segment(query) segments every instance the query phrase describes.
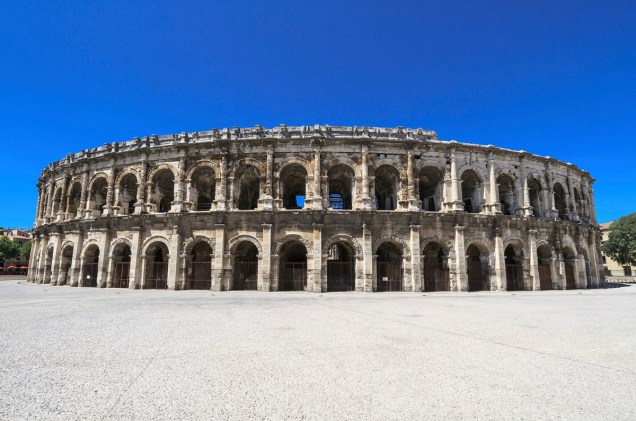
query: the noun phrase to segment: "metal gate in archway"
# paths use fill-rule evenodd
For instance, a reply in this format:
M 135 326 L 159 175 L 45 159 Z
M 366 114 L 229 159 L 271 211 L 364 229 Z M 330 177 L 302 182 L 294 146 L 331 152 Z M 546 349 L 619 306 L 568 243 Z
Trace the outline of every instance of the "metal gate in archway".
M 84 263 L 84 278 L 82 284 L 83 287 L 96 287 L 97 283 L 98 263 Z
M 551 269 L 549 265 L 538 265 L 539 276 L 540 282 L 540 286 L 541 290 L 551 290 L 552 288 Z
M 279 282 L 279 290 L 290 291 L 303 291 L 306 289 L 307 277 L 307 266 L 306 262 L 286 262 L 283 267 L 282 276 Z
M 328 292 L 351 291 L 355 290 L 354 262 L 328 261 L 327 264 L 327 288 Z
M 566 285 L 566 289 L 574 289 L 576 288 L 574 271 L 574 267 L 567 264 L 565 265 Z
M 377 261 L 377 292 L 394 291 L 402 291 L 403 277 L 402 262 L 386 261 Z
M 237 290 L 256 290 L 257 288 L 258 261 L 236 262 L 235 260 L 233 268 L 233 282 L 232 289 Z
M 523 280 L 523 270 L 521 264 L 506 264 L 506 282 L 507 290 L 512 291 L 520 291 L 524 289 Z
M 130 262 L 116 262 L 114 266 L 114 273 L 112 287 L 115 288 L 129 288 L 129 280 Z
M 167 289 L 167 284 L 168 262 L 155 262 L 150 264 L 144 288 L 147 289 Z
M 211 289 L 211 261 L 205 261 L 201 262 L 191 262 L 191 278 L 188 287 L 195 290 L 207 290 Z

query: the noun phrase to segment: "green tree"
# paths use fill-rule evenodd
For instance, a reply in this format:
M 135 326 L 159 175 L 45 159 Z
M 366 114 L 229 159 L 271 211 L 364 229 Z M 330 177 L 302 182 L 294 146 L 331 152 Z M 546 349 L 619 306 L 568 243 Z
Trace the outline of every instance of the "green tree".
M 31 252 L 31 245 L 32 245 L 31 241 L 27 241 L 20 245 L 19 248 L 18 255 L 21 260 L 28 260 Z
M 605 254 L 623 266 L 636 266 L 636 212 L 632 214 L 622 217 L 617 221 L 612 223 L 609 228 L 608 240 L 603 243 L 602 249 Z
M 19 251 L 19 245 L 5 236 L 0 236 L 0 259 L 8 259 L 18 257 Z

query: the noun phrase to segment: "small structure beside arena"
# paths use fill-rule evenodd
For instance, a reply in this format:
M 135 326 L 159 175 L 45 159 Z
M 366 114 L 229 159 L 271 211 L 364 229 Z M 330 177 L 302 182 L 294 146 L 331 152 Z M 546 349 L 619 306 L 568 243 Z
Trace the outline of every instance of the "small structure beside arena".
M 591 176 L 573 165 L 547 157 L 495 147 L 438 140 L 435 132 L 421 129 L 313 126 L 289 127 L 282 125 L 275 128 L 238 128 L 137 138 L 71 154 L 44 169 L 38 183 L 39 193 L 28 281 L 56 285 L 117 288 L 288 291 L 488 291 L 593 288 L 604 285 L 599 229 L 595 216 Z

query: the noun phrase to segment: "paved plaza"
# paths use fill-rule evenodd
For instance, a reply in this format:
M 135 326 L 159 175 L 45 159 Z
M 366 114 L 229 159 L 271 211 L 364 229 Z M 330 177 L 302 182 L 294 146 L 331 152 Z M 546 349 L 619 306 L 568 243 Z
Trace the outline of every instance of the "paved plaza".
M 636 286 L 591 290 L 528 292 L 432 293 L 288 293 L 116 290 L 33 285 L 5 278 L 0 279 L 0 419 L 457 419 L 636 419 Z

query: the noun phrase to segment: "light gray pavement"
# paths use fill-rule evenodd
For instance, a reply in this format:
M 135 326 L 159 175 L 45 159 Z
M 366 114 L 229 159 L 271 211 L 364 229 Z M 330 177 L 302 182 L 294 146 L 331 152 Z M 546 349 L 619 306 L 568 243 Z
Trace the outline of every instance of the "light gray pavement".
M 0 419 L 21 419 L 405 419 L 636 419 L 636 286 L 599 290 L 498 293 L 332 293 L 328 294 L 182 291 L 139 291 L 27 285 L 6 279 L 0 282 Z

